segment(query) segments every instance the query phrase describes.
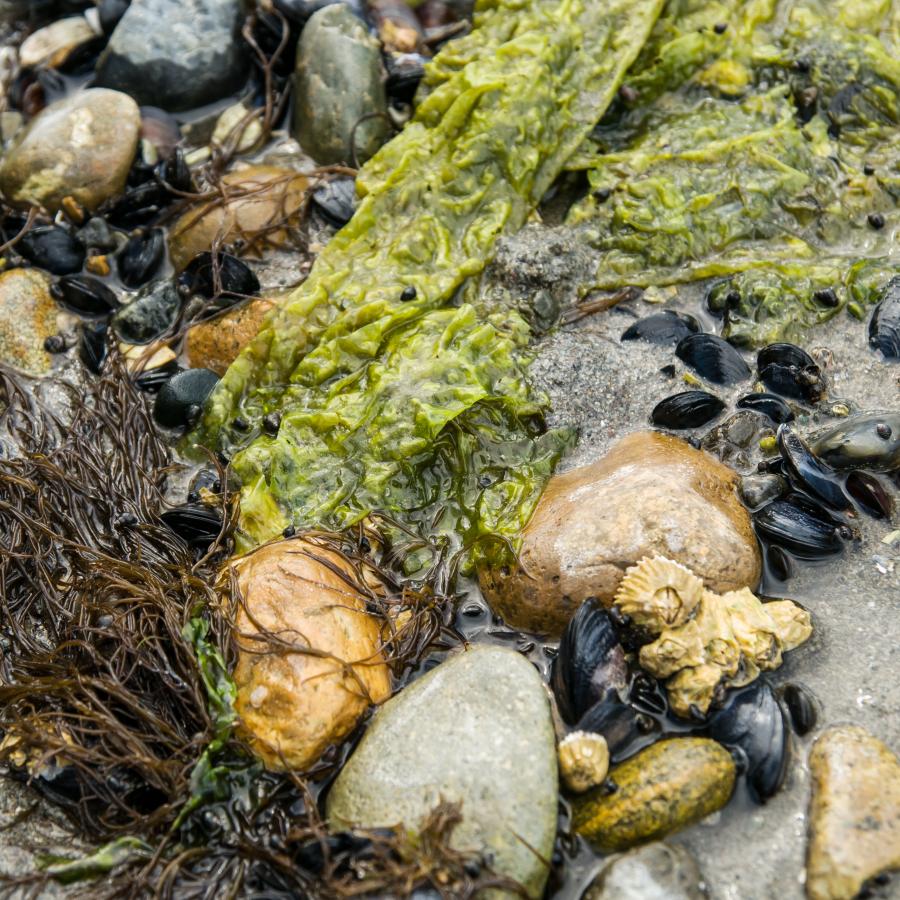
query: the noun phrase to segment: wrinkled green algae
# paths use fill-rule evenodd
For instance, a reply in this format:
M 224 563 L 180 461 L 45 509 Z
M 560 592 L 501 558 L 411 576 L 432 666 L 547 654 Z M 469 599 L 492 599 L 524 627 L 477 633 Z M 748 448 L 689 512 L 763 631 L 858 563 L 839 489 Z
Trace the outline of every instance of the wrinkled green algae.
M 465 300 L 473 277 L 485 268 L 498 236 L 518 229 L 611 101 L 658 15 L 663 0 L 497 0 L 479 4 L 474 32 L 444 48 L 428 69 L 422 100 L 411 123 L 364 167 L 357 182 L 362 201 L 354 217 L 320 254 L 307 281 L 274 311 L 257 336 L 230 368 L 209 402 L 198 440 L 233 453 L 232 468 L 242 482 L 241 523 L 245 547 L 276 536 L 286 525 L 344 527 L 380 510 L 423 532 L 457 534 L 468 548 L 486 534 L 514 537 L 524 524 L 569 435 L 543 430 L 541 416 L 547 401 L 529 388 L 521 352 L 528 330 L 515 313 L 481 322 Z M 282 415 L 277 435 L 265 434 L 260 421 L 270 412 Z M 250 429 L 233 428 L 236 416 Z
M 885 2 L 794 3 L 786 2 L 707 3 L 671 0 L 627 79 L 625 97 L 608 114 L 569 165 L 588 172 L 591 193 L 570 211 L 569 223 L 580 226 L 585 240 L 600 253 L 595 288 L 613 290 L 626 286 L 670 285 L 711 279 L 712 309 L 724 316 L 723 335 L 737 343 L 757 345 L 782 337 L 800 338 L 810 326 L 834 316 L 849 300 L 870 302 L 885 279 L 900 267 L 900 252 L 894 232 L 900 224 L 900 62 L 897 58 L 898 10 Z M 885 227 L 873 229 L 868 216 L 882 214 Z

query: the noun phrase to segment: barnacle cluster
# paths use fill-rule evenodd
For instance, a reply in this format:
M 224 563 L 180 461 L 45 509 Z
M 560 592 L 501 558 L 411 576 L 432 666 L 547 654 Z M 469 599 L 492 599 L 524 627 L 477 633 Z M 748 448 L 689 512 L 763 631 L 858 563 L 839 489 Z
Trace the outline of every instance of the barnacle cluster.
M 614 602 L 620 611 L 657 638 L 640 649 L 640 665 L 656 677 L 665 679 L 673 712 L 686 717 L 694 710 L 706 714 L 717 690 L 745 685 L 753 681 L 762 670 L 773 670 L 781 664 L 783 652 L 795 648 L 806 640 L 812 631 L 809 614 L 789 600 L 762 602 L 747 588 L 719 595 L 704 589 L 702 580 L 678 563 L 663 557 L 646 558 L 627 570 Z

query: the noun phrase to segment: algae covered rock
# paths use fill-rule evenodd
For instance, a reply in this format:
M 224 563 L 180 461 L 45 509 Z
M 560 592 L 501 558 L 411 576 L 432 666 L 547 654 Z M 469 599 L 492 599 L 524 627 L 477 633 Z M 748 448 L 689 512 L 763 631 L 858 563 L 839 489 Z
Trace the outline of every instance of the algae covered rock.
M 369 32 L 363 21 L 346 4 L 332 4 L 314 13 L 305 26 L 298 46 L 295 84 L 294 132 L 304 149 L 320 163 L 356 165 L 369 159 L 388 138 L 391 130 L 384 87 L 379 43 Z
M 715 459 L 673 436 L 644 432 L 625 437 L 596 463 L 552 477 L 524 532 L 520 557 L 521 565 L 487 566 L 478 573 L 482 588 L 493 609 L 511 626 L 553 635 L 559 634 L 582 601 L 591 595 L 610 605 L 626 569 L 646 556 L 664 556 L 687 567 L 702 579 L 706 588 L 720 592 L 756 586 L 761 573 L 761 558 L 749 515 L 737 496 L 738 475 Z
M 462 822 L 452 834 L 451 844 L 459 850 L 493 855 L 493 870 L 522 884 L 530 897 L 540 897 L 547 877 L 557 824 L 557 770 L 554 733 L 546 691 L 536 670 L 525 658 L 508 649 L 477 645 L 451 656 L 384 705 L 376 714 L 367 731 L 330 790 L 326 809 L 332 829 L 406 826 L 414 831 L 442 800 L 461 804 Z
M 807 896 L 812 900 L 850 900 L 858 894 L 865 882 L 883 872 L 900 868 L 900 762 L 887 746 L 861 728 L 853 726 L 837 726 L 820 735 L 810 753 L 809 766 L 813 782 L 810 809 L 810 832 L 807 860 Z
M 701 819 L 722 808 L 731 796 L 736 774 L 734 761 L 726 749 L 714 741 L 704 738 L 669 738 L 654 744 L 612 769 L 609 776 L 617 789 L 610 794 L 604 785 L 573 799 L 572 826 L 574 831 L 583 836 L 596 848 L 602 851 L 625 850 L 641 843 L 663 837 Z
M 238 561 L 235 566 L 243 601 L 236 618 L 238 658 L 233 677 L 237 688 L 236 710 L 241 719 L 240 731 L 269 769 L 304 770 L 315 764 L 329 746 L 340 741 L 351 731 L 371 704 L 383 702 L 391 693 L 391 676 L 381 654 L 381 623 L 366 611 L 365 597 L 350 564 L 329 548 L 300 539 L 273 543 Z
M 103 89 L 89 89 L 60 100 L 44 109 L 18 137 L 0 165 L 0 188 L 7 200 L 15 204 L 39 204 L 55 214 L 66 196 L 72 196 L 78 203 L 92 210 L 109 198 L 122 192 L 137 148 L 141 117 L 137 105 L 127 94 Z

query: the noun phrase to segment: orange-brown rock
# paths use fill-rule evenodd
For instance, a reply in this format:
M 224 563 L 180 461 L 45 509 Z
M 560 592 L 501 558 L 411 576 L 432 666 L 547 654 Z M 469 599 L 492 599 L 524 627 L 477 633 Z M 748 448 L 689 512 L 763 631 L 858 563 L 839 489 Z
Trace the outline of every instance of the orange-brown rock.
M 234 563 L 243 601 L 236 617 L 238 659 L 234 673 L 241 734 L 268 768 L 304 771 L 314 765 L 330 745 L 338 743 L 351 732 L 370 705 L 385 701 L 391 694 L 391 676 L 381 653 L 381 621 L 366 611 L 366 602 L 350 565 L 335 552 L 300 538 L 267 545 Z
M 171 257 L 176 270 L 181 271 L 199 253 L 211 250 L 214 243 L 229 245 L 246 235 L 266 231 L 263 245 L 282 245 L 288 238 L 288 229 L 298 223 L 308 181 L 305 177 L 291 170 L 272 166 L 253 166 L 231 173 L 222 178 L 221 185 L 224 196 L 187 210 L 174 225 L 168 237 Z
M 757 585 L 761 572 L 761 557 L 748 513 L 737 497 L 737 474 L 709 455 L 672 436 L 647 431 L 625 437 L 596 463 L 552 477 L 524 533 L 519 566 L 485 567 L 479 574 L 482 588 L 493 609 L 512 627 L 558 636 L 579 604 L 591 595 L 610 605 L 626 568 L 646 557 L 663 556 L 685 565 L 704 580 L 706 587 L 719 593 Z
M 207 368 L 222 376 L 243 348 L 256 334 L 266 314 L 275 304 L 273 300 L 261 298 L 231 309 L 222 315 L 196 324 L 187 331 L 185 348 L 191 368 Z

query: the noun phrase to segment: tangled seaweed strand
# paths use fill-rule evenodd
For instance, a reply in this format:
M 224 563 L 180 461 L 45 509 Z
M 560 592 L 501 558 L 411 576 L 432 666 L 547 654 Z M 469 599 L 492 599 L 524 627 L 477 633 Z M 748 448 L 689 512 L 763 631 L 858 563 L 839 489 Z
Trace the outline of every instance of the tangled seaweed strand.
M 0 761 L 66 812 L 79 834 L 96 843 L 111 842 L 94 856 L 57 864 L 26 877 L 0 879 L 0 894 L 38 896 L 51 876 L 71 882 L 112 872 L 106 880 L 82 889 L 95 897 L 196 897 L 241 896 L 343 898 L 377 894 L 404 897 L 426 884 L 446 897 L 467 897 L 489 885 L 516 887 L 492 876 L 487 866 L 450 848 L 449 839 L 460 818 L 460 809 L 443 803 L 414 837 L 387 831 L 329 835 L 319 812 L 318 795 L 349 748 L 337 748 L 308 776 L 265 773 L 231 732 L 228 712 L 210 677 L 209 660 L 219 660 L 225 680 L 234 658 L 232 611 L 238 602 L 233 580 L 217 577 L 230 549 L 228 503 L 222 532 L 202 558 L 162 523 L 164 482 L 171 458 L 155 429 L 144 398 L 129 379 L 123 359 L 113 354 L 103 374 L 83 389 L 52 379 L 53 410 L 29 380 L 0 366 L 0 731 Z M 386 591 L 366 598 L 389 625 L 386 655 L 399 684 L 435 642 L 452 642 L 449 604 L 428 590 L 411 587 L 381 570 Z M 359 573 L 373 565 L 367 550 L 379 540 L 377 532 L 360 526 L 346 535 L 312 534 L 305 537 L 340 550 Z

